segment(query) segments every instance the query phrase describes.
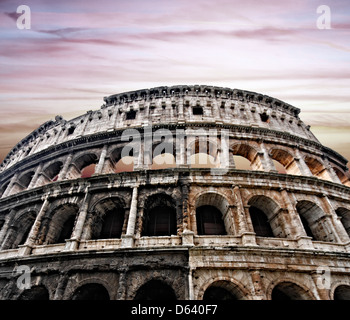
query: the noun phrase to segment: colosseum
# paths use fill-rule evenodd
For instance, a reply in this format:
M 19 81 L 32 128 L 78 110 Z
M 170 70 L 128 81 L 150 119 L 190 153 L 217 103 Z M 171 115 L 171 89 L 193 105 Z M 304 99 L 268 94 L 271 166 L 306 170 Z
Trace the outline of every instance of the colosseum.
M 43 124 L 17 144 L 6 157 L 0 167 L 0 300 L 155 300 L 350 300 L 350 182 L 346 159 L 328 147 L 323 146 L 299 117 L 300 109 L 278 99 L 250 91 L 201 85 L 160 87 L 105 96 L 102 107 L 67 121 L 60 116 Z

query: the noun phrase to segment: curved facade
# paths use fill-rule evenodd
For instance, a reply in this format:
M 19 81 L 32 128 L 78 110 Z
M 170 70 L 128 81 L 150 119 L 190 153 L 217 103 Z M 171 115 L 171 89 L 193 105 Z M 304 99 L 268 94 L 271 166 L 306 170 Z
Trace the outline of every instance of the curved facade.
M 310 300 L 350 300 L 350 185 L 347 160 L 336 152 L 322 145 L 298 116 L 300 110 L 280 100 L 254 92 L 208 86 L 174 86 L 127 92 L 106 97 L 101 108 L 68 121 L 59 116 L 45 123 L 17 144 L 6 157 L 0 167 L 0 299 L 118 299 L 227 299 L 268 300 L 295 299 Z

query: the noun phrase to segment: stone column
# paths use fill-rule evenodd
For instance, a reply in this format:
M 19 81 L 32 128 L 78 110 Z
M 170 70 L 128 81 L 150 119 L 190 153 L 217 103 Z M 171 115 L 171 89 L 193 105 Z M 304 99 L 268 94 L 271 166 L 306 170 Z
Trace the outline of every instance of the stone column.
M 53 300 L 63 300 L 64 293 L 69 279 L 69 274 L 68 274 L 65 272 L 60 274 L 57 287 L 54 295 Z
M 96 166 L 94 175 L 97 175 L 102 173 L 105 161 L 106 156 L 107 154 L 107 150 L 108 146 L 106 145 L 104 145 L 102 150 L 101 153 L 98 164 Z
M 318 272 L 315 272 L 311 275 L 316 287 L 320 300 L 330 300 L 330 284 L 331 286 L 330 279 L 331 275 L 330 270 L 328 267 L 324 267 L 324 270 L 318 270 Z M 317 269 L 322 269 L 323 267 L 321 266 Z
M 1 229 L 0 234 L 0 248 L 2 247 L 3 243 L 4 240 L 6 235 L 9 228 L 9 226 L 11 219 L 15 213 L 16 211 L 13 209 L 12 209 L 9 214 L 6 215 L 5 221 Z
M 60 173 L 59 174 L 57 181 L 60 181 L 65 179 L 66 177 L 66 175 L 68 171 L 69 165 L 70 165 L 72 160 L 73 155 L 72 153 L 68 155 Z
M 27 188 L 28 189 L 35 187 L 37 183 L 40 172 L 41 173 L 43 165 L 43 163 L 40 163 L 37 168 L 32 178 L 30 183 Z
M 138 186 L 134 186 L 132 193 L 132 197 L 130 210 L 127 227 L 127 231 L 125 235 L 123 236 L 122 237 L 122 247 L 133 247 L 134 243 L 134 235 L 136 222 L 137 212 L 137 204 L 138 190 Z
M 299 149 L 297 148 L 294 149 L 295 153 L 295 160 L 298 166 L 301 173 L 301 175 L 305 176 L 309 176 L 309 177 L 313 176 L 309 168 L 305 162 L 301 154 Z
M 261 277 L 260 272 L 259 270 L 252 270 L 251 273 L 251 277 L 253 284 L 256 300 L 266 300 L 266 297 L 264 293 L 265 292 Z
M 127 280 L 127 276 L 128 268 L 126 267 L 122 267 L 118 269 L 119 273 L 119 277 L 117 295 L 116 300 L 125 300 L 127 299 L 126 294 Z
M 306 234 L 300 218 L 299 214 L 294 207 L 290 199 L 288 192 L 284 189 L 282 189 L 280 193 L 284 202 L 286 208 L 288 212 L 289 218 L 288 222 L 289 226 L 290 234 L 292 239 L 296 239 L 299 247 L 307 249 L 312 249 L 313 245 L 310 236 L 309 238 Z
M 250 231 L 248 227 L 247 218 L 247 214 L 249 214 L 249 212 L 247 213 L 244 207 L 244 206 L 239 186 L 234 186 L 232 190 L 233 196 L 236 206 L 236 213 L 234 217 L 235 224 L 237 227 L 237 234 L 241 236 L 242 238 L 242 244 L 245 245 L 256 245 L 255 233 Z
M 90 200 L 91 196 L 91 195 L 88 188 L 88 186 L 85 191 L 85 196 L 78 215 L 72 234 L 71 239 L 67 240 L 66 245 L 64 250 L 73 251 L 78 249 L 79 243 L 83 230 L 84 225 L 86 218 Z
M 50 203 L 49 200 L 49 195 L 46 195 L 44 201 L 32 227 L 26 241 L 24 245 L 20 247 L 19 251 L 19 255 L 23 256 L 25 255 L 29 255 L 36 241 L 42 221 L 43 218 L 48 208 Z
M 181 167 L 185 165 L 186 165 L 186 137 L 185 130 L 183 129 L 176 129 L 176 141 L 175 139 L 176 147 L 176 163 L 177 167 Z
M 263 165 L 264 171 L 269 172 L 277 172 L 277 171 L 273 162 L 269 155 L 263 142 L 261 140 L 260 144 L 261 152 L 259 152 L 260 158 Z
M 18 180 L 19 172 L 16 172 L 12 178 L 11 179 L 9 184 L 3 194 L 2 197 L 3 198 L 9 195 L 10 192 L 15 182 Z

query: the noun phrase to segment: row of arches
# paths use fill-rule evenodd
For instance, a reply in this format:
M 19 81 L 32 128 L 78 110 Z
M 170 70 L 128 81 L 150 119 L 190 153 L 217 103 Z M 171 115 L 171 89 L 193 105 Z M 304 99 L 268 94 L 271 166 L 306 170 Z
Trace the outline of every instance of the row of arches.
M 124 144 L 113 149 L 106 146 L 101 150 L 92 150 L 75 156 L 69 155 L 63 159 L 58 159 L 46 165 L 42 163 L 38 167 L 30 169 L 13 177 L 10 181 L 4 182 L 0 189 L 0 196 L 7 196 L 31 188 L 66 179 L 87 178 L 95 174 L 115 173 L 132 171 L 138 168 L 157 169 L 173 168 L 180 164 L 186 164 L 194 168 L 221 168 L 224 162 L 232 168 L 243 170 L 274 171 L 285 174 L 313 176 L 326 180 L 344 184 L 350 187 L 350 182 L 345 172 L 337 166 L 324 163 L 321 159 L 308 155 L 302 157 L 297 151 L 282 147 L 273 146 L 268 150 L 256 143 L 237 143 L 230 146 L 228 152 L 228 160 L 224 160 L 226 156 L 219 141 L 211 140 L 201 137 L 194 138 L 188 142 L 186 149 L 181 150 L 173 144 L 173 138 L 166 136 L 163 140 L 153 144 L 149 152 L 133 147 L 129 144 Z
M 138 232 L 141 237 L 148 236 L 152 237 L 177 235 L 182 228 L 183 220 L 181 203 L 169 194 L 163 193 L 156 193 L 148 196 L 138 209 Z M 122 235 L 126 234 L 131 204 L 121 197 L 115 196 L 99 200 L 89 211 L 83 229 L 83 240 L 112 239 L 120 239 Z M 218 235 L 233 235 L 237 234 L 235 218 L 236 213 L 232 210 L 228 200 L 221 194 L 213 192 L 207 192 L 196 198 L 194 212 L 190 214 L 193 224 L 191 228 L 197 236 Z M 254 232 L 257 237 L 294 238 L 290 231 L 292 227 L 288 211 L 280 206 L 270 197 L 263 195 L 254 195 L 247 202 L 246 211 L 247 231 Z M 63 243 L 72 237 L 80 210 L 78 203 L 66 202 L 47 211 L 42 220 L 35 238 L 35 245 L 41 245 Z M 340 242 L 341 237 L 338 236 L 331 220 L 319 205 L 309 200 L 298 200 L 295 205 L 295 211 L 299 220 L 298 228 L 304 232 L 298 236 L 307 236 L 317 241 Z M 33 210 L 27 210 L 15 215 L 6 223 L 2 220 L 0 230 L 3 235 L 1 250 L 12 249 L 25 244 L 36 219 L 37 212 Z M 335 212 L 341 222 L 346 236 L 350 237 L 350 210 L 340 206 Z
M 236 283 L 226 280 L 217 280 L 207 286 L 201 299 L 206 301 L 217 300 L 245 300 L 247 293 L 242 290 Z M 164 281 L 158 280 L 151 280 L 143 284 L 137 291 L 132 300 L 157 300 L 172 301 L 177 300 L 175 292 L 171 286 Z M 314 298 L 311 294 L 298 284 L 288 281 L 281 281 L 273 287 L 269 299 L 278 301 L 293 300 L 313 300 Z M 111 298 L 107 289 L 102 284 L 96 283 L 87 283 L 77 288 L 69 299 L 74 300 L 110 300 Z M 19 300 L 49 300 L 49 293 L 45 286 L 35 286 L 30 289 L 24 290 L 17 299 Z M 333 295 L 333 300 L 350 300 L 350 286 L 341 284 L 335 288 Z

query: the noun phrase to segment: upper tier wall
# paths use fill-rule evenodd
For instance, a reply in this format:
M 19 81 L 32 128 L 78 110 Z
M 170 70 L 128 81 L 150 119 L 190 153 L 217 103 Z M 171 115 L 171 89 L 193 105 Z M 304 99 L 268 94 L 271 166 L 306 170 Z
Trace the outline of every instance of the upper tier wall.
M 118 94 L 103 98 L 105 102 L 99 110 L 89 111 L 83 115 L 68 121 L 57 115 L 54 121 L 46 122 L 17 144 L 6 157 L 0 167 L 0 173 L 26 157 L 32 155 L 53 145 L 57 145 L 67 141 L 76 139 L 83 136 L 125 128 L 159 124 L 192 123 L 196 122 L 218 124 L 228 124 L 261 128 L 291 133 L 296 136 L 319 143 L 318 141 L 305 124 L 298 117 L 300 110 L 279 100 L 253 92 L 224 88 L 205 86 L 176 86 L 172 87 L 161 87 Z

